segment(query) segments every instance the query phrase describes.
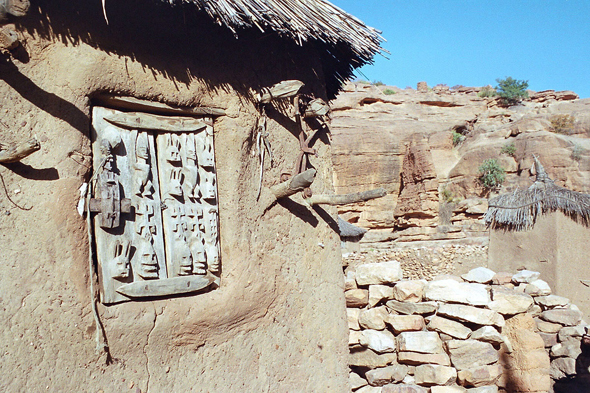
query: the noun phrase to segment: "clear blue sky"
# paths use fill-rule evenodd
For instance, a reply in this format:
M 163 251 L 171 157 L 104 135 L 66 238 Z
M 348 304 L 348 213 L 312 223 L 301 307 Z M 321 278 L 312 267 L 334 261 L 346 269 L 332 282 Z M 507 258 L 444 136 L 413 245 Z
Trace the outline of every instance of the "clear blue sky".
M 328 0 L 337 6 L 360 19 L 368 25 L 382 31 L 387 42 L 382 45 L 391 53 L 388 60 L 379 55 L 375 59 L 375 64 L 360 68 L 359 78 L 382 82 L 402 88 L 407 86 L 416 87 L 417 82 L 426 81 L 430 87 L 438 84 L 474 86 L 496 85 L 496 79 L 508 76 L 529 81 L 529 88 L 536 91 L 549 89 L 560 90 L 573 90 L 583 98 L 590 98 L 590 0 L 348 0 Z

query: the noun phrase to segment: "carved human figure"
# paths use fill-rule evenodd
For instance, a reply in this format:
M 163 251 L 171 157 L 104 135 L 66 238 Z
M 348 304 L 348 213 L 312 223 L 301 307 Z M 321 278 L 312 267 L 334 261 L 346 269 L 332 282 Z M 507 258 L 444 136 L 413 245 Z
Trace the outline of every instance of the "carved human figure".
M 174 248 L 174 257 L 178 259 L 179 271 L 179 276 L 188 275 L 192 274 L 192 267 L 193 263 L 190 249 L 187 243 L 183 240 L 175 241 Z
M 198 146 L 197 150 L 198 160 L 198 164 L 203 167 L 214 167 L 214 158 L 213 135 L 207 131 L 201 134 L 197 144 Z
M 130 242 L 127 240 L 122 240 L 116 239 L 114 246 L 113 260 L 111 262 L 111 267 L 112 277 L 116 279 L 122 280 L 128 278 L 130 273 L 130 257 L 129 259 L 130 251 Z
M 169 171 L 169 176 L 168 191 L 169 195 L 179 197 L 183 196 L 182 186 L 182 182 L 184 177 L 182 172 L 182 168 L 178 167 L 172 167 Z
M 198 176 L 197 155 L 194 135 L 189 133 L 186 137 L 185 147 L 186 153 L 186 164 L 184 167 L 184 184 L 187 196 L 191 198 L 198 198 L 198 191 L 197 187 L 198 183 Z
M 158 268 L 157 257 L 151 241 L 140 237 L 138 239 L 138 250 L 140 266 L 139 265 L 138 274 L 139 276 L 145 279 L 153 279 L 158 278 Z
M 148 196 L 152 195 L 152 183 L 150 179 L 150 164 L 148 163 L 149 157 L 149 152 L 147 134 L 145 133 L 140 133 L 137 138 L 136 145 L 136 159 L 132 166 L 134 171 L 133 178 L 134 194 L 140 196 Z
M 217 242 L 218 234 L 218 226 L 217 207 L 209 207 L 207 217 L 207 224 L 206 232 L 209 238 L 211 243 Z
M 177 135 L 173 134 L 166 134 L 166 160 L 172 163 L 176 163 L 181 161 L 180 148 L 180 141 Z
M 219 252 L 218 249 L 217 244 L 210 244 L 206 243 L 205 246 L 207 265 L 209 269 L 212 273 L 218 273 L 220 270 Z
M 200 172 L 200 178 L 201 182 L 200 183 L 202 198 L 205 199 L 216 199 L 216 178 L 215 173 L 202 169 Z
M 206 274 L 206 263 L 207 261 L 205 252 L 205 248 L 201 231 L 199 230 L 197 225 L 196 230 L 192 231 L 190 235 L 189 241 L 189 245 L 192 257 L 193 263 L 193 273 L 199 275 Z

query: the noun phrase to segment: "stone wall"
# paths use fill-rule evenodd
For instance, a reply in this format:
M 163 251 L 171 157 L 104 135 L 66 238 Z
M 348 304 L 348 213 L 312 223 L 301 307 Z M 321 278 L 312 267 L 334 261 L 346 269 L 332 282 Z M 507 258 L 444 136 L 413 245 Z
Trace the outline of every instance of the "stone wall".
M 400 262 L 389 261 L 357 265 L 347 270 L 345 283 L 349 326 L 350 368 L 351 390 L 360 393 L 380 393 L 526 392 L 588 391 L 588 367 L 589 361 L 583 341 L 588 340 L 586 324 L 579 309 L 566 298 L 552 294 L 549 285 L 539 278 L 540 273 L 526 270 L 513 274 L 493 271 L 482 267 L 474 269 L 461 276 L 442 275 L 431 281 L 421 280 L 404 280 Z

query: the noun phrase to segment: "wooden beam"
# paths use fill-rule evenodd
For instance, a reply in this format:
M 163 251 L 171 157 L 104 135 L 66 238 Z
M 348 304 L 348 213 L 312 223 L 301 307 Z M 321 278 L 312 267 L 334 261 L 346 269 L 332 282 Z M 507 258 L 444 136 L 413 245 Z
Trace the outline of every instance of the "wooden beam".
M 123 285 L 116 289 L 117 292 L 131 298 L 156 297 L 195 292 L 207 287 L 215 281 L 216 277 L 210 274 L 202 276 L 193 275 L 187 276 L 183 276 L 154 280 L 139 281 Z
M 301 173 L 286 181 L 271 187 L 270 189 L 274 195 L 276 199 L 287 197 L 303 190 L 311 185 L 315 179 L 316 173 L 316 169 L 310 169 Z
M 363 192 L 339 195 L 313 195 L 305 201 L 311 206 L 320 204 L 337 205 L 343 205 L 362 202 L 372 199 L 383 197 L 387 194 L 386 190 L 381 188 L 370 190 Z
M 258 97 L 259 103 L 268 103 L 275 99 L 288 98 L 296 95 L 304 84 L 303 82 L 296 80 L 287 80 L 278 83 L 269 88 L 265 88 L 259 93 Z
M 0 163 L 11 163 L 19 161 L 24 158 L 36 151 L 40 150 L 41 147 L 40 144 L 36 138 L 33 138 L 25 142 L 19 144 L 15 144 L 7 146 L 0 144 Z
M 139 129 L 164 132 L 186 132 L 203 130 L 207 127 L 207 123 L 201 120 L 192 117 L 166 116 L 157 115 L 139 112 L 118 112 L 110 114 L 104 116 L 104 119 L 113 124 L 124 128 L 135 129 Z
M 178 115 L 201 116 L 205 115 L 214 116 L 222 116 L 226 115 L 225 109 L 221 108 L 205 107 L 182 108 L 173 106 L 159 102 L 140 99 L 133 97 L 118 96 L 110 94 L 103 94 L 93 98 L 98 104 L 113 108 L 146 112 L 165 115 Z

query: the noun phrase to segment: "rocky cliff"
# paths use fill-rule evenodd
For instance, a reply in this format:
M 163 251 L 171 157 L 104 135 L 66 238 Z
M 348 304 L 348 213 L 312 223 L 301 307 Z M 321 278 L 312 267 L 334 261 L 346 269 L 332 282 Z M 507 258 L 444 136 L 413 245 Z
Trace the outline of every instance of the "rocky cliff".
M 389 241 L 401 242 L 461 239 L 472 240 L 488 238 L 486 230 L 480 219 L 486 208 L 489 195 L 525 188 L 532 184 L 533 153 L 538 157 L 557 184 L 576 191 L 590 192 L 590 99 L 580 99 L 571 91 L 529 92 L 529 98 L 515 106 L 506 106 L 496 97 L 482 97 L 481 88 L 437 86 L 431 89 L 420 83 L 417 90 L 350 82 L 332 105 L 333 164 L 336 193 L 348 193 L 383 187 L 389 191 L 386 197 L 341 208 L 340 213 L 345 219 L 369 230 L 362 241 L 377 246 Z M 505 179 L 500 188 L 490 190 L 479 182 L 479 167 L 486 159 L 495 159 L 506 172 Z

